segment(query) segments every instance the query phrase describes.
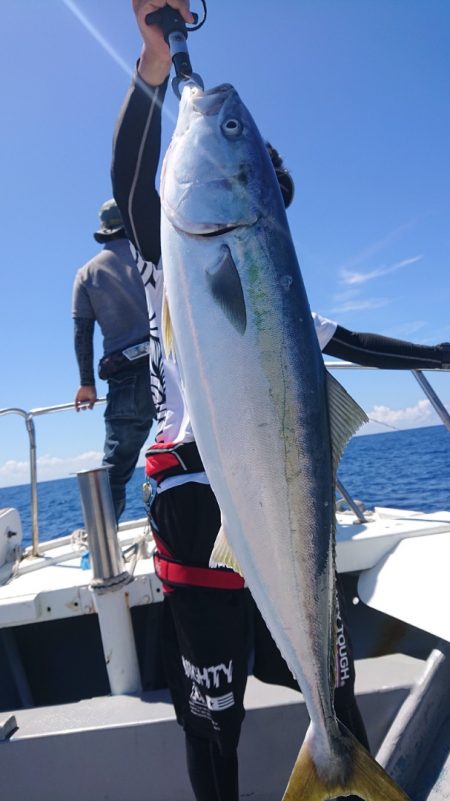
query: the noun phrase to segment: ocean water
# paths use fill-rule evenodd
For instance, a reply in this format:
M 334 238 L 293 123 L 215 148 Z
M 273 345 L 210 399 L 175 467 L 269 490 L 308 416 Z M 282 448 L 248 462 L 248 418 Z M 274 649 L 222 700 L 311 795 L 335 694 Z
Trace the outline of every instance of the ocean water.
M 427 512 L 443 510 L 450 510 L 450 434 L 443 425 L 356 437 L 349 442 L 338 471 L 338 477 L 353 498 L 363 501 L 367 509 L 376 506 L 390 506 Z M 64 479 L 38 483 L 39 524 L 40 539 L 44 540 L 70 533 L 75 529 L 84 526 L 76 476 Z M 14 507 L 20 512 L 24 535 L 23 545 L 31 543 L 30 485 L 23 485 L 14 487 L 0 488 L 0 508 Z M 137 469 L 127 487 L 127 505 L 123 519 L 129 519 L 146 516 L 142 500 L 143 467 Z

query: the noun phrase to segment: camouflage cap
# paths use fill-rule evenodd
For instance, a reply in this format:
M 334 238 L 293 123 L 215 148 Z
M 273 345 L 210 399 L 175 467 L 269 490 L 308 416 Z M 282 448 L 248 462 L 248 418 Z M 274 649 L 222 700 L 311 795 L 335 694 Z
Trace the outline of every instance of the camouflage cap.
M 124 224 L 118 207 L 114 199 L 110 199 L 102 204 L 99 211 L 100 225 L 99 229 L 94 233 L 94 237 L 97 242 L 103 243 L 124 229 Z

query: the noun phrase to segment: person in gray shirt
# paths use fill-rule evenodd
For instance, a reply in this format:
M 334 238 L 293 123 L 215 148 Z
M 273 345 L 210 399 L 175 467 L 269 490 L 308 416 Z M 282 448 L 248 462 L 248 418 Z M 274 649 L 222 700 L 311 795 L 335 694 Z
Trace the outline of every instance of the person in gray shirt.
M 149 365 L 149 340 L 150 328 L 143 280 L 133 259 L 120 212 L 114 200 L 108 200 L 100 208 L 100 227 L 94 234 L 95 241 L 104 245 L 103 249 L 77 272 L 73 287 L 72 314 L 74 321 L 74 342 L 81 383 L 75 397 L 75 409 L 92 409 L 97 399 L 94 371 L 94 334 L 95 322 L 99 325 L 103 338 L 103 355 L 98 366 L 99 377 L 108 382 L 107 403 L 105 413 L 105 436 L 103 464 L 109 467 L 109 477 L 117 521 L 124 511 L 126 499 L 126 485 L 133 473 L 142 447 L 147 439 L 155 414 L 155 408 L 151 395 Z

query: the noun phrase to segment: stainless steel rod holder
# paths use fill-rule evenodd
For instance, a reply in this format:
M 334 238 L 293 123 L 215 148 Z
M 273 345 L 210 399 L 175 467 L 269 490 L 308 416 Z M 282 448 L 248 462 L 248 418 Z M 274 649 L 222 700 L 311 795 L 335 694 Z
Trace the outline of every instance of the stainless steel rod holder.
M 117 534 L 117 525 L 108 474 L 109 467 L 100 467 L 95 469 L 81 471 L 77 473 L 83 513 L 87 535 L 93 573 L 93 579 L 91 585 L 95 588 L 107 590 L 130 580 L 129 573 L 125 571 Z

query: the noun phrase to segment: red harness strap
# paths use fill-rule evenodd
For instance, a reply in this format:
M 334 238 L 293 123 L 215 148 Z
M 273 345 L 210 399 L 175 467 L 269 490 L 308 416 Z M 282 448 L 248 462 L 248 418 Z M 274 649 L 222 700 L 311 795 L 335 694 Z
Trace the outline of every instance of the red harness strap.
M 158 483 L 170 471 L 176 468 L 183 473 L 183 467 L 180 463 L 180 460 L 171 448 L 171 443 L 168 447 L 165 443 L 163 444 L 155 444 L 146 452 L 146 467 L 145 471 L 147 476 L 153 477 Z
M 238 574 L 232 571 L 223 570 L 216 568 L 199 567 L 184 565 L 169 559 L 158 552 L 154 554 L 154 564 L 156 574 L 164 584 L 171 586 L 190 586 L 203 587 L 217 589 L 233 589 L 231 590 L 243 589 L 245 585 L 244 579 Z
M 164 592 L 170 592 L 175 586 L 192 586 L 219 589 L 242 589 L 245 585 L 244 579 L 232 570 L 186 565 L 175 560 L 164 542 L 152 531 L 157 549 L 154 555 L 155 573 L 163 583 Z M 195 442 L 189 443 L 161 443 L 152 445 L 146 454 L 146 474 L 158 483 L 168 476 L 200 471 L 204 470 Z

